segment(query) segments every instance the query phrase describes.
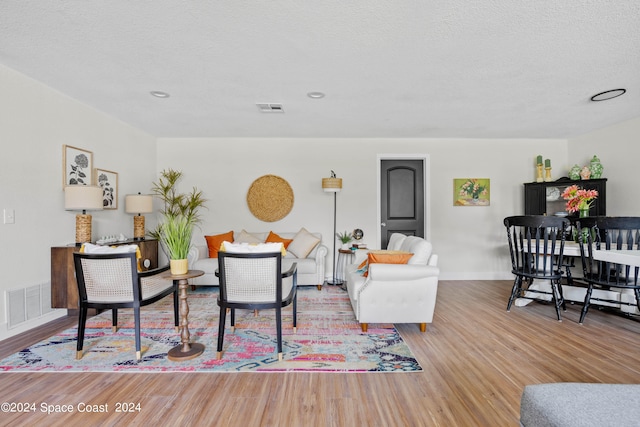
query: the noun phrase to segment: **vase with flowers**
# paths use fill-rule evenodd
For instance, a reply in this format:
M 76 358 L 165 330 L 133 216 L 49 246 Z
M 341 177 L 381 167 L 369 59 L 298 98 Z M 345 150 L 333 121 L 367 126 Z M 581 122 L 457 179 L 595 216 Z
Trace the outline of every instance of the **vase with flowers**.
M 594 201 L 598 196 L 598 191 L 593 189 L 589 190 L 584 189 L 576 185 L 572 185 L 567 187 L 562 194 L 562 199 L 567 200 L 566 209 L 569 213 L 579 212 L 579 217 L 581 218 L 589 216 L 589 211 Z

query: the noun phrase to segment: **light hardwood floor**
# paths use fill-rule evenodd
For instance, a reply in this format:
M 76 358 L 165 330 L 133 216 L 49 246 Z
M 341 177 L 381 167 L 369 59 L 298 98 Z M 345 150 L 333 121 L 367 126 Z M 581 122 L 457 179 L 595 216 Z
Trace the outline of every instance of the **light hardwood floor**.
M 591 309 L 583 326 L 578 324 L 580 305 L 569 305 L 563 322 L 557 322 L 553 306 L 535 303 L 505 312 L 511 281 L 440 281 L 435 321 L 421 334 L 417 325 L 397 325 L 400 331 L 424 369 L 421 373 L 387 373 L 353 374 L 329 373 L 175 373 L 167 374 L 53 373 L 0 373 L 0 402 L 36 403 L 38 412 L 25 414 L 0 414 L 1 425 L 106 425 L 137 424 L 141 425 L 300 426 L 518 426 L 520 395 L 526 384 L 563 382 L 640 383 L 640 322 Z M 1 358 L 76 322 L 73 318 L 0 343 Z M 46 414 L 39 411 L 42 403 L 53 405 L 72 405 L 76 411 L 72 414 Z M 109 413 L 79 414 L 76 407 L 81 403 L 108 405 Z M 140 413 L 115 413 L 116 402 L 140 403 Z

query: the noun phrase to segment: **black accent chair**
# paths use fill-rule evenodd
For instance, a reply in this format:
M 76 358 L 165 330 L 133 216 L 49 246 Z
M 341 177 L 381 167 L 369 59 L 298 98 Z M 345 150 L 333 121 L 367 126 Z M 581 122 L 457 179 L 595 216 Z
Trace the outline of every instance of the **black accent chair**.
M 588 285 L 579 323 L 583 323 L 590 306 L 593 301 L 603 302 L 608 304 L 636 306 L 640 311 L 640 284 L 638 280 L 639 267 L 622 263 L 601 260 L 596 256 L 595 251 L 624 250 L 640 250 L 640 217 L 599 217 L 594 220 L 581 220 L 577 221 L 578 236 L 585 236 L 580 241 L 580 248 L 584 278 Z M 593 290 L 613 290 L 617 293 L 625 289 L 632 289 L 635 300 L 634 302 L 625 301 L 604 297 L 593 297 Z
M 558 322 L 562 320 L 560 309 L 566 310 L 561 284 L 565 238 L 565 231 L 568 227 L 569 219 L 551 216 L 531 215 L 529 216 L 512 216 L 504 219 L 504 224 L 506 228 L 512 265 L 512 272 L 515 276 L 514 283 L 507 307 L 509 312 L 513 303 L 517 298 L 548 301 L 544 296 L 550 296 L 555 305 Z M 550 291 L 538 286 L 533 286 L 535 279 L 549 281 L 551 286 Z
M 76 358 L 81 360 L 88 309 L 112 309 L 112 331 L 117 332 L 117 309 L 122 308 L 133 308 L 135 321 L 135 337 L 136 359 L 141 360 L 140 317 L 140 308 L 158 301 L 168 295 L 173 294 L 174 304 L 174 322 L 177 330 L 179 321 L 178 310 L 178 288 L 171 279 L 162 277 L 164 272 L 169 270 L 169 266 L 138 273 L 136 253 L 96 254 L 74 253 L 74 260 L 79 296 L 79 316 Z
M 293 264 L 289 270 L 283 273 L 281 269 L 282 254 L 278 252 L 262 253 L 232 253 L 220 251 L 218 255 L 219 295 L 217 302 L 220 308 L 219 327 L 217 346 L 217 360 L 222 358 L 225 325 L 227 308 L 230 312 L 230 321 L 233 332 L 235 328 L 235 309 L 257 310 L 262 309 L 275 309 L 276 313 L 277 347 L 278 357 L 282 361 L 282 325 L 281 312 L 283 307 L 293 304 L 293 331 L 296 332 L 297 324 L 297 263 Z

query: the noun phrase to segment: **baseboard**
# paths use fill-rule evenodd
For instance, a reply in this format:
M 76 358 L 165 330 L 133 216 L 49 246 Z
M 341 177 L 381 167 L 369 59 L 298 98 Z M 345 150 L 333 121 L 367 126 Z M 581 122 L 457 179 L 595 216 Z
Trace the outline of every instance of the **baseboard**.
M 17 326 L 10 329 L 8 327 L 8 323 L 4 323 L 0 324 L 0 341 L 30 330 L 54 320 L 63 317 L 67 315 L 67 309 L 56 309 L 37 318 L 22 323 Z

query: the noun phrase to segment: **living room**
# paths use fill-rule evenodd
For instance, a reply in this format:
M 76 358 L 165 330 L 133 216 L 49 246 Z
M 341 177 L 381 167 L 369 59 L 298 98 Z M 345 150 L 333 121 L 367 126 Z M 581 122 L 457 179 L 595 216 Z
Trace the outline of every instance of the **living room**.
M 535 157 L 540 154 L 551 160 L 553 178 L 565 177 L 574 163 L 585 164 L 595 153 L 601 158 L 608 181 L 607 211 L 617 216 L 634 215 L 640 207 L 640 201 L 628 196 L 626 182 L 635 168 L 636 136 L 640 130 L 640 117 L 568 139 L 391 139 L 307 138 L 303 139 L 251 138 L 156 138 L 91 108 L 6 67 L 0 67 L 0 82 L 4 95 L 1 100 L 5 121 L 0 131 L 12 154 L 2 157 L 3 185 L 1 190 L 4 207 L 15 211 L 15 224 L 2 225 L 2 260 L 6 273 L 1 285 L 0 338 L 5 338 L 57 315 L 53 312 L 22 328 L 7 329 L 6 292 L 48 282 L 50 278 L 50 247 L 74 243 L 75 213 L 65 211 L 62 182 L 62 145 L 67 144 L 93 152 L 94 166 L 118 172 L 119 209 L 93 212 L 93 237 L 133 233 L 132 216 L 124 212 L 123 194 L 148 193 L 162 168 L 173 168 L 184 172 L 181 188 L 199 187 L 209 201 L 203 215 L 203 222 L 195 241 L 202 241 L 204 234 L 238 229 L 261 230 L 267 226 L 275 232 L 303 228 L 321 232 L 327 245 L 333 232 L 333 200 L 321 189 L 321 179 L 334 170 L 343 180 L 343 188 L 337 197 L 337 230 L 363 229 L 365 242 L 373 249 L 378 245 L 377 206 L 379 158 L 424 155 L 428 160 L 427 183 L 428 187 L 427 236 L 440 255 L 441 280 L 477 280 L 510 279 L 509 256 L 502 223 L 504 217 L 523 212 L 523 183 L 535 181 Z M 264 223 L 253 216 L 246 205 L 246 193 L 253 181 L 266 173 L 281 176 L 289 182 L 294 192 L 294 205 L 289 215 L 276 223 Z M 484 177 L 491 179 L 491 204 L 487 207 L 457 207 L 453 205 L 453 178 Z M 147 228 L 155 226 L 154 214 L 146 214 Z
M 0 136 L 5 153 L 0 159 L 0 208 L 14 218 L 14 223 L 0 225 L 0 257 L 4 275 L 0 283 L 0 340 L 35 331 L 47 322 L 65 315 L 65 310 L 51 310 L 12 328 L 8 324 L 8 292 L 40 286 L 46 290 L 51 280 L 51 247 L 74 243 L 75 212 L 65 211 L 62 170 L 64 144 L 92 152 L 94 167 L 118 172 L 118 209 L 93 212 L 93 240 L 106 235 L 133 235 L 133 216 L 124 211 L 124 194 L 149 193 L 161 170 L 171 168 L 185 172 L 179 188 L 187 191 L 196 185 L 208 200 L 195 241 L 201 243 L 204 234 L 243 229 L 250 231 L 294 231 L 303 227 L 323 234 L 323 243 L 332 248 L 334 197 L 322 191 L 321 180 L 333 171 L 344 181 L 342 191 L 337 194 L 337 231 L 364 230 L 364 241 L 371 248 L 379 247 L 379 160 L 386 158 L 426 158 L 426 188 L 427 198 L 425 235 L 439 256 L 440 278 L 449 288 L 482 280 L 479 286 L 494 287 L 500 281 L 513 281 L 502 218 L 524 212 L 523 183 L 536 180 L 535 158 L 540 155 L 551 160 L 553 180 L 566 175 L 574 164 L 585 165 L 595 154 L 602 160 L 607 186 L 607 213 L 615 216 L 638 215 L 640 203 L 628 184 L 637 168 L 636 154 L 640 154 L 637 142 L 640 129 L 636 82 L 622 81 L 611 75 L 595 82 L 589 93 L 574 94 L 581 115 L 598 124 L 605 116 L 607 125 L 560 136 L 517 134 L 504 137 L 480 137 L 418 136 L 398 132 L 398 137 L 376 137 L 374 132 L 384 128 L 384 122 L 357 122 L 372 127 L 370 137 L 321 137 L 310 135 L 295 137 L 155 135 L 77 99 L 73 96 L 5 65 L 3 47 L 0 41 Z M 292 211 L 280 221 L 265 224 L 250 213 L 245 199 L 252 181 L 266 174 L 281 176 L 291 185 L 295 197 Z M 488 178 L 491 184 L 490 206 L 454 207 L 453 180 L 457 178 Z M 261 114 L 251 103 L 245 108 L 255 110 L 255 124 L 270 129 L 299 128 L 304 121 L 288 110 L 283 114 Z M 175 93 L 168 99 L 155 99 L 147 93 L 153 89 L 168 89 L 156 86 L 141 88 L 140 103 L 153 115 L 180 96 Z M 623 85 L 628 89 L 625 95 L 606 102 L 589 102 L 590 95 Z M 335 94 L 327 93 L 326 99 L 308 99 L 306 91 L 317 89 L 298 81 L 300 104 L 330 101 Z M 463 129 L 470 118 L 462 107 L 453 120 Z M 622 115 L 613 117 L 609 111 L 621 103 L 627 107 Z M 157 220 L 156 214 L 146 214 L 147 229 L 153 228 Z M 331 273 L 331 256 L 327 257 L 326 272 Z M 335 386 L 322 379 L 327 392 Z M 632 58 L 632 68 L 637 69 L 637 55 Z M 506 306 L 506 299 L 499 301 L 500 311 Z M 349 114 L 342 115 L 344 122 L 351 121 Z M 547 102 L 533 110 L 549 108 Z M 193 111 L 183 111 L 184 115 L 199 115 Z M 523 117 L 535 112 L 523 109 Z M 318 116 L 322 126 L 332 127 Z M 315 387 L 314 378 L 304 384 Z M 421 357 L 430 356 L 423 348 Z M 489 296 L 499 293 L 491 288 Z

